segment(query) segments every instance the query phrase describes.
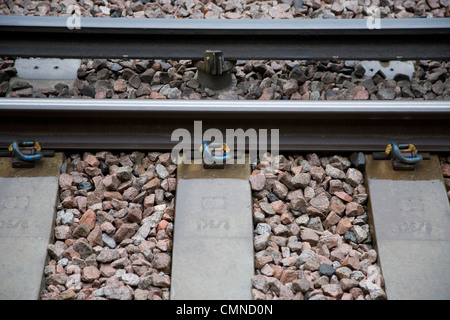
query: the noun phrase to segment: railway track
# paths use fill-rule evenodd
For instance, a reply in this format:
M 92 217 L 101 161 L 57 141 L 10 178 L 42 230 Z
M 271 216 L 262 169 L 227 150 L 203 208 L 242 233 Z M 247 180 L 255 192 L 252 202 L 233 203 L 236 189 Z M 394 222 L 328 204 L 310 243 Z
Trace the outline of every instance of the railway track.
M 425 151 L 449 151 L 446 126 L 449 104 L 445 101 L 333 102 L 276 101 L 264 102 L 240 101 L 108 101 L 20 99 L 2 99 L 0 107 L 2 118 L 1 146 L 5 147 L 14 138 L 34 137 L 50 148 L 79 148 L 96 149 L 104 147 L 130 150 L 139 148 L 168 150 L 177 144 L 170 140 L 171 133 L 177 128 L 192 128 L 194 119 L 201 121 L 205 127 L 243 129 L 282 128 L 280 150 L 351 150 L 372 151 L 379 150 L 394 138 L 410 140 Z M 0 16 L 0 28 L 7 36 L 1 39 L 0 56 L 27 57 L 147 58 L 204 60 L 207 50 L 220 50 L 222 60 L 210 67 L 221 73 L 224 61 L 234 61 L 238 59 L 375 59 L 380 60 L 401 59 L 446 59 L 450 50 L 450 24 L 447 18 L 421 19 L 381 19 L 380 29 L 367 29 L 367 19 L 319 20 L 315 19 L 277 20 L 244 20 L 134 19 L 131 25 L 124 19 L 80 17 L 81 29 L 68 29 L 66 17 L 36 17 Z M 219 80 L 215 75 L 206 84 Z M 50 136 L 46 133 L 50 127 L 54 134 Z
M 1 43 L 0 55 L 20 57 L 101 58 L 127 58 L 184 59 L 203 60 L 205 50 L 222 50 L 225 59 L 233 60 L 242 59 L 313 59 L 317 60 L 334 59 L 365 60 L 447 59 L 450 49 L 450 30 L 448 18 L 420 19 L 382 19 L 379 28 L 369 29 L 367 19 L 336 20 L 332 19 L 270 20 L 237 20 L 217 19 L 213 20 L 183 19 L 133 19 L 132 23 L 124 19 L 104 18 L 79 18 L 80 29 L 69 29 L 67 25 L 67 17 L 35 17 L 1 16 L 0 23 L 0 30 L 6 34 Z
M 437 261 L 448 246 L 448 201 L 439 162 L 450 149 L 449 101 L 324 101 L 160 100 L 43 99 L 1 98 L 0 103 L 0 148 L 8 148 L 13 140 L 36 140 L 46 149 L 55 150 L 63 160 L 54 167 L 58 182 L 49 182 L 48 190 L 58 187 L 56 228 L 52 231 L 54 243 L 46 247 L 51 260 L 46 262 L 42 299 L 196 299 L 207 297 L 239 299 L 397 299 L 410 294 L 398 269 L 415 263 L 399 253 L 408 251 L 398 243 L 408 241 L 411 252 L 426 251 L 429 261 Z M 206 50 L 216 50 L 223 54 L 213 69 L 220 70 L 223 62 L 244 59 L 344 59 L 361 60 L 448 59 L 450 50 L 450 24 L 447 19 L 383 19 L 380 29 L 368 29 L 365 19 L 343 20 L 206 21 L 135 19 L 131 25 L 124 19 L 80 18 L 81 29 L 68 29 L 65 17 L 28 17 L 0 16 L 0 30 L 8 35 L 0 40 L 0 56 L 27 57 L 146 59 L 189 59 L 207 62 Z M 200 133 L 213 128 L 226 135 L 227 129 L 248 131 L 277 130 L 279 156 L 261 155 L 252 166 L 227 165 L 225 169 L 205 170 L 201 164 L 171 163 L 169 153 L 180 141 L 171 138 L 176 129 L 185 129 L 193 138 L 198 122 L 201 126 Z M 402 173 L 393 171 L 389 160 L 373 160 L 370 153 L 381 151 L 393 141 L 407 142 L 432 155 L 413 171 Z M 448 282 L 448 277 L 429 277 L 434 268 L 443 268 L 449 259 L 411 272 L 430 282 L 422 291 L 435 299 L 448 299 L 448 289 L 436 290 L 436 283 Z M 26 219 L 1 223 L 5 237 L 29 224 Z M 364 152 L 367 166 L 348 159 L 353 152 Z M 383 204 L 387 196 L 393 204 L 387 223 L 379 218 L 390 211 Z M 245 145 L 246 150 L 257 148 L 259 143 L 249 139 Z M 6 196 L 20 198 L 14 208 L 18 210 L 23 199 L 4 190 Z M 227 245 L 243 254 L 237 261 Z M 378 180 L 395 181 L 400 185 L 378 184 Z M 230 277 L 229 268 L 239 270 L 238 275 Z M 23 175 L 25 171 L 12 170 L 12 174 Z M 25 195 L 38 194 L 24 188 Z M 226 214 L 231 207 L 237 216 Z M 277 162 L 276 170 L 270 167 L 271 162 Z M 195 137 L 191 148 L 198 148 Z M 11 164 L 2 160 L 2 168 Z M 43 160 L 37 169 L 47 166 Z M 205 213 L 215 213 L 205 220 Z M 395 248 L 396 255 L 385 248 Z M 400 255 L 400 268 L 395 262 Z M 268 149 L 275 147 L 268 141 Z
M 0 100 L 0 112 L 2 129 L 0 135 L 0 147 L 7 148 L 13 139 L 28 139 L 32 137 L 41 142 L 43 147 L 59 150 L 77 149 L 94 150 L 108 149 L 119 150 L 170 150 L 181 141 L 172 138 L 172 133 L 178 128 L 186 128 L 194 138 L 194 121 L 201 121 L 203 132 L 210 128 L 218 128 L 225 137 L 226 129 L 261 130 L 279 129 L 279 147 L 281 151 L 305 150 L 314 151 L 381 151 L 393 139 L 409 141 L 425 152 L 450 152 L 448 124 L 450 116 L 450 105 L 448 101 L 359 101 L 266 101 L 156 100 L 130 100 L 31 99 L 10 98 Z M 253 148 L 257 147 L 248 142 L 246 147 Z

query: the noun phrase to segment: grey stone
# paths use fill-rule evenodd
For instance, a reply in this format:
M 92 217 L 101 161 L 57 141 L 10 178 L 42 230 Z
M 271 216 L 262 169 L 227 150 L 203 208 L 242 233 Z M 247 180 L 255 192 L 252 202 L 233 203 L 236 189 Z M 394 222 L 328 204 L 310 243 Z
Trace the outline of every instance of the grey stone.
M 349 231 L 346 231 L 344 235 L 344 239 L 347 241 L 357 243 L 357 240 L 353 232 Z
M 346 182 L 355 187 L 362 183 L 363 181 L 363 174 L 357 169 L 353 168 L 349 168 L 346 173 Z
M 130 273 L 126 273 L 121 276 L 122 281 L 129 285 L 135 287 L 139 285 L 140 279 L 138 275 Z
M 60 247 L 53 244 L 48 244 L 47 250 L 50 256 L 51 257 L 56 260 L 58 260 L 62 258 L 65 250 Z
M 357 64 L 355 68 L 355 71 L 354 72 L 356 76 L 360 78 L 363 77 L 366 72 L 365 68 L 360 64 Z
M 322 75 L 321 80 L 324 84 L 328 84 L 334 82 L 336 78 L 336 74 L 332 72 L 327 71 Z
M 152 266 L 158 270 L 167 274 L 171 273 L 170 272 L 171 264 L 171 256 L 164 252 L 159 252 L 154 255 L 154 257 L 152 261 Z
M 307 201 L 301 192 L 301 189 L 297 189 L 297 190 L 292 192 L 288 194 L 288 198 L 290 198 L 290 204 L 293 210 L 294 210 L 298 211 L 302 213 L 306 212 L 307 206 Z
M 73 244 L 73 249 L 79 253 L 82 259 L 85 259 L 93 253 L 93 251 L 92 247 L 84 238 L 76 240 Z
M 268 193 L 266 196 L 268 201 L 270 202 L 268 203 L 271 203 L 279 200 L 281 200 L 277 198 L 277 196 L 272 193 Z
M 300 292 L 304 294 L 310 290 L 310 283 L 308 280 L 304 279 L 296 279 L 292 281 L 292 288 L 294 291 L 295 292 Z
M 305 226 L 307 225 L 310 218 L 309 218 L 308 214 L 304 214 L 295 219 L 295 223 L 299 225 L 300 226 Z
M 327 196 L 318 196 L 310 200 L 310 205 L 314 207 L 323 213 L 328 213 L 329 209 L 330 202 Z
M 289 190 L 288 189 L 284 184 L 278 181 L 274 181 L 273 183 L 272 190 L 273 194 L 274 194 L 280 199 L 285 199 L 286 196 Z
M 311 177 L 318 182 L 321 182 L 325 177 L 325 170 L 320 165 L 318 166 L 314 166 L 310 168 Z
M 287 171 L 291 170 L 290 169 L 291 164 L 289 160 L 284 156 L 283 155 L 279 155 L 275 157 L 274 156 L 272 163 L 273 168 L 280 170 Z
M 353 166 L 360 171 L 363 172 L 365 168 L 365 165 L 366 161 L 364 153 L 360 152 L 353 152 L 349 158 L 349 159 Z
M 311 181 L 311 174 L 308 172 L 301 172 L 292 177 L 291 182 L 292 183 L 294 187 L 303 189 L 307 186 L 308 186 Z
M 377 97 L 381 100 L 392 100 L 395 98 L 396 94 L 394 89 L 390 88 L 383 88 L 379 90 L 378 89 Z
M 325 95 L 326 100 L 338 100 L 340 95 L 340 90 L 337 88 L 334 88 L 326 90 Z
M 172 99 L 180 99 L 182 94 L 182 91 L 175 87 L 176 88 L 170 88 L 167 92 L 167 98 Z
M 345 173 L 343 171 L 336 168 L 331 165 L 327 165 L 325 170 L 326 174 L 330 176 L 335 179 L 345 179 L 346 177 Z
M 84 223 L 82 223 L 79 225 L 73 230 L 72 235 L 75 238 L 83 238 L 88 236 L 90 232 L 90 229 L 88 225 Z
M 258 223 L 255 229 L 255 234 L 264 235 L 264 234 L 269 235 L 271 234 L 271 226 L 266 223 Z
M 86 86 L 81 90 L 81 94 L 85 96 L 88 96 L 94 98 L 95 96 L 95 90 L 94 85 L 90 84 Z
M 254 237 L 254 247 L 256 251 L 264 250 L 267 247 L 269 239 L 269 234 L 261 234 L 263 235 L 258 235 Z
M 299 258 L 300 261 L 305 261 L 316 258 L 316 253 L 310 249 L 304 249 L 300 255 Z
M 295 79 L 290 79 L 284 84 L 283 89 L 283 93 L 287 95 L 291 95 L 298 90 L 298 81 Z
M 116 300 L 131 300 L 132 298 L 132 292 L 124 285 L 120 283 L 117 283 L 109 285 L 103 287 L 103 291 L 106 298 Z
M 157 164 L 156 167 L 156 171 L 158 175 L 161 179 L 165 179 L 166 178 L 170 175 L 169 174 L 166 168 L 161 164 Z
M 220 100 L 238 100 L 238 96 L 236 92 L 237 91 L 232 90 L 228 90 L 220 93 L 217 98 Z
M 152 282 L 154 286 L 159 287 L 170 287 L 170 282 L 171 284 L 170 277 L 162 273 L 153 273 L 152 276 Z
M 30 88 L 33 88 L 31 84 L 26 81 L 22 80 L 15 80 L 11 85 L 11 90 L 15 91 L 18 90 Z
M 335 270 L 336 271 L 333 266 L 329 265 L 330 264 L 322 263 L 319 268 L 319 272 L 323 275 L 329 276 L 330 277 L 335 274 Z
M 416 98 L 422 98 L 427 92 L 427 91 L 424 87 L 424 86 L 419 83 L 415 82 L 411 83 L 411 92 L 413 93 Z
M 359 286 L 367 293 L 369 293 L 371 299 L 374 300 L 382 300 L 386 299 L 386 294 L 385 292 L 379 285 L 375 284 L 368 280 L 364 280 L 360 281 Z
M 339 162 L 342 167 L 342 171 L 343 169 L 344 171 L 351 166 L 351 163 L 347 157 L 343 157 L 338 155 L 334 155 L 334 156 L 330 158 L 330 163 L 337 162 Z
M 273 229 L 273 233 L 277 236 L 287 237 L 289 232 L 288 228 L 284 225 L 283 224 L 279 224 Z
M 346 205 L 346 207 L 345 214 L 350 217 L 356 217 L 362 215 L 364 212 L 364 206 L 363 208 L 360 204 L 353 202 L 351 202 Z
M 262 201 L 258 203 L 260 207 L 263 211 L 264 212 L 269 215 L 275 215 L 276 213 L 273 208 L 268 202 Z
M 263 275 L 256 275 L 252 277 L 251 280 L 252 287 L 265 293 L 269 290 L 269 282 L 267 281 L 267 277 Z
M 66 225 L 71 225 L 73 222 L 74 216 L 71 210 L 65 210 L 61 217 L 61 224 Z
M 318 231 L 323 232 L 323 225 L 321 221 L 321 217 L 317 216 L 313 216 L 315 217 L 310 217 L 310 218 L 307 224 L 307 227 L 314 230 Z
M 150 84 L 152 81 L 153 77 L 155 74 L 155 70 L 151 68 L 149 69 L 148 69 L 139 75 L 141 81 Z
M 104 249 L 96 257 L 97 261 L 104 263 L 108 263 L 120 258 L 120 255 L 118 251 L 117 250 L 105 249 Z
M 81 190 L 91 191 L 95 189 L 94 188 L 92 184 L 88 181 L 84 181 L 82 182 L 78 185 L 78 189 Z
M 263 174 L 252 174 L 254 175 L 250 175 L 249 180 L 253 191 L 260 191 L 264 188 L 266 180 L 265 175 Z
M 142 224 L 136 233 L 132 238 L 133 241 L 136 242 L 140 243 L 146 239 L 148 235 L 152 228 L 152 223 L 147 221 L 148 222 L 142 223 Z
M 350 279 L 350 278 L 352 274 L 352 270 L 348 267 L 339 267 L 337 268 L 336 269 L 336 274 L 339 279 Z
M 357 203 L 363 205 L 367 202 L 368 196 L 367 194 L 357 194 L 352 197 L 352 201 Z
M 148 217 L 143 219 L 142 222 L 143 224 L 148 223 L 148 225 L 151 227 L 149 228 L 154 228 L 158 226 L 158 225 L 161 221 L 164 211 L 162 210 L 156 210 L 152 215 Z
M 146 275 L 148 276 L 142 276 L 138 285 L 138 288 L 143 289 L 149 289 L 152 284 L 152 276 L 150 275 Z
M 434 70 L 433 71 L 433 72 L 427 75 L 427 80 L 431 81 L 433 83 L 437 81 L 438 80 L 445 80 L 445 75 L 447 74 L 447 70 L 443 68 L 438 68 Z
M 300 160 L 298 164 L 301 166 L 302 166 L 302 172 L 304 173 L 308 173 L 311 166 L 309 162 L 307 160 L 301 159 L 303 160 Z
M 116 172 L 118 178 L 122 181 L 126 181 L 131 180 L 131 179 L 133 175 L 132 170 L 133 172 L 133 168 L 129 166 L 121 166 L 123 167 L 119 167 Z
M 104 291 L 104 287 L 100 288 L 92 292 L 92 294 L 96 296 L 97 297 L 103 297 L 105 296 Z
M 297 84 L 302 84 L 308 79 L 300 68 L 296 67 L 294 68 L 293 68 L 289 75 L 289 79 L 292 80 L 296 80 L 297 82 Z M 296 87 L 295 86 L 294 82 L 292 82 L 292 86 Z M 296 91 L 295 89 L 294 93 Z
M 362 227 L 358 225 L 354 225 L 352 228 L 352 230 L 355 236 L 357 243 L 361 243 L 363 242 L 367 239 L 368 235 L 367 231 L 362 228 Z
M 311 84 L 311 90 L 312 92 L 316 91 L 319 92 L 319 94 L 320 96 L 320 93 L 323 89 L 324 87 L 323 83 L 320 81 L 312 81 Z
M 104 244 L 106 244 L 109 248 L 114 249 L 117 245 L 114 239 L 105 233 L 102 233 L 102 239 Z

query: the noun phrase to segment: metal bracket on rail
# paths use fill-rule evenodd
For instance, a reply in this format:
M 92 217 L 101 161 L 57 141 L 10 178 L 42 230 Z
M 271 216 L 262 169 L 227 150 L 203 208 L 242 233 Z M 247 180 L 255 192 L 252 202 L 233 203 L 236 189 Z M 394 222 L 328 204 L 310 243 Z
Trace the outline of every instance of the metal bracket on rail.
M 418 154 L 417 148 L 412 144 L 407 144 L 391 142 L 392 143 L 388 144 L 384 152 L 374 152 L 372 157 L 376 160 L 383 160 L 392 159 L 392 166 L 394 171 L 411 171 L 415 170 L 417 164 L 421 162 L 424 159 L 429 159 L 430 155 L 427 153 Z
M 54 151 L 50 150 L 42 151 L 40 144 L 36 141 L 13 141 L 7 150 L 0 150 L 0 157 L 12 157 L 12 168 L 33 168 L 36 162 L 39 161 L 43 157 L 54 157 Z
M 203 141 L 201 146 L 199 150 L 202 154 L 202 160 L 204 169 L 225 169 L 225 161 L 231 157 L 230 153 L 230 149 L 226 143 L 222 143 L 206 141 Z
M 230 61 L 225 61 L 223 56 L 223 52 L 219 50 L 206 50 L 204 56 L 204 61 L 198 61 L 195 65 L 198 70 L 197 79 L 199 83 L 202 88 L 208 88 L 212 90 L 221 90 L 231 86 L 232 82 L 232 70 L 234 66 L 234 63 Z

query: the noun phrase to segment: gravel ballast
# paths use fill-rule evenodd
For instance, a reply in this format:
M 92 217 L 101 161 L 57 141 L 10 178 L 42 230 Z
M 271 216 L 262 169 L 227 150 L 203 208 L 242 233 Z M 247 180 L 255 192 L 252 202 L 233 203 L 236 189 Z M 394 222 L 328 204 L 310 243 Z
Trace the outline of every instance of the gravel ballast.
M 196 68 L 190 60 L 179 61 L 143 60 L 111 60 L 101 59 L 89 60 L 83 59 L 72 88 L 62 82 L 52 87 L 42 87 L 34 89 L 32 85 L 25 80 L 14 78 L 17 72 L 14 67 L 14 59 L 0 59 L 0 96 L 7 97 L 109 99 L 200 99 L 251 100 L 450 100 L 450 62 L 425 60 L 415 61 L 415 70 L 411 80 L 406 80 L 401 74 L 392 80 L 387 78 L 380 72 L 371 77 L 361 76 L 361 64 L 357 61 L 313 61 L 309 60 L 281 61 L 238 61 L 233 69 L 234 87 L 225 90 L 215 91 L 208 88 L 202 88 L 196 78 Z
M 61 169 L 61 174 L 59 178 L 60 200 L 57 210 L 53 241 L 47 246 L 50 260 L 44 268 L 45 286 L 41 296 L 43 300 L 59 299 L 96 300 L 102 299 L 123 300 L 168 300 L 169 296 L 174 208 L 174 199 L 176 184 L 176 166 L 171 162 L 170 153 L 151 152 L 147 154 L 139 152 L 115 154 L 108 152 L 99 152 L 95 154 L 74 154 L 67 158 Z
M 89 0 L 31 1 L 27 0 L 19 1 L 6 0 L 0 3 L 0 14 L 7 15 L 63 16 L 73 14 L 68 9 L 77 9 L 76 14 L 85 17 L 150 18 L 174 18 L 207 19 L 221 18 L 228 19 L 284 19 L 307 18 L 340 18 L 345 19 L 371 17 L 376 14 L 381 18 L 443 17 L 450 17 L 449 0 L 408 0 L 404 1 L 398 0 L 340 0 L 336 1 L 330 0 L 291 0 L 269 1 L 237 0 L 224 1 L 220 0 L 212 1 L 188 0 L 158 0 L 154 1 L 144 0 L 133 1 L 113 0 Z
M 252 172 L 250 180 L 253 192 L 254 225 L 255 275 L 252 279 L 252 296 L 254 300 L 269 300 L 273 299 L 292 300 L 385 300 L 384 280 L 377 262 L 377 252 L 373 247 L 366 206 L 368 197 L 363 181 L 363 172 L 355 168 L 358 163 L 352 163 L 348 158 L 339 155 L 319 157 L 314 153 L 303 155 L 293 155 L 272 157 L 267 154 Z

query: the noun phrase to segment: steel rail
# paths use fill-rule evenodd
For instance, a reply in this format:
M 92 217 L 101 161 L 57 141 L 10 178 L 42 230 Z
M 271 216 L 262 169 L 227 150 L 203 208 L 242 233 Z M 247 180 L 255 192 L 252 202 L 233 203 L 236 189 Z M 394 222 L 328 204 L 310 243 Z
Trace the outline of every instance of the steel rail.
M 226 59 L 232 60 L 243 59 L 330 59 L 334 58 L 360 60 L 439 59 L 446 59 L 450 57 L 450 18 L 380 19 L 380 28 L 370 29 L 370 19 L 301 19 L 277 20 L 243 19 L 234 20 L 222 19 L 140 19 L 114 18 L 79 18 L 80 29 L 68 29 L 67 22 L 72 17 L 44 17 L 0 16 L 0 55 L 16 57 L 107 58 L 149 58 L 202 60 L 205 50 L 222 50 Z
M 270 137 L 271 129 L 279 129 L 279 150 L 284 151 L 381 151 L 392 141 L 412 143 L 422 152 L 450 152 L 450 132 L 448 128 L 450 117 L 450 101 L 275 101 L 215 100 L 129 100 L 51 99 L 0 98 L 0 148 L 6 148 L 15 139 L 38 140 L 43 148 L 62 150 L 72 149 L 95 150 L 170 150 L 181 141 L 179 137 L 171 138 L 175 129 L 186 129 L 194 138 L 194 121 L 201 121 L 203 134 L 209 128 L 220 129 L 225 139 L 228 129 L 246 131 L 253 128 L 258 135 L 264 128 Z M 247 141 L 247 148 L 253 148 L 251 141 Z M 268 141 L 269 149 L 272 142 Z

